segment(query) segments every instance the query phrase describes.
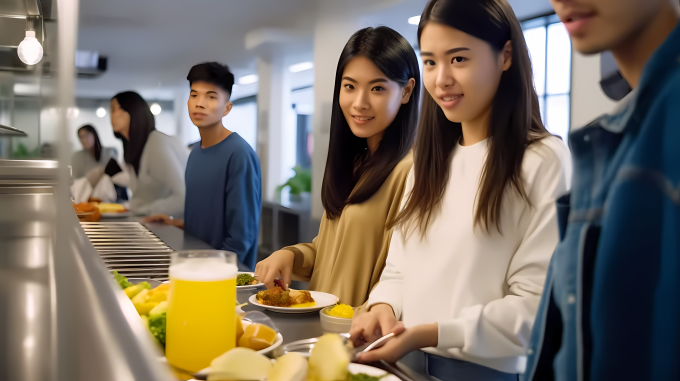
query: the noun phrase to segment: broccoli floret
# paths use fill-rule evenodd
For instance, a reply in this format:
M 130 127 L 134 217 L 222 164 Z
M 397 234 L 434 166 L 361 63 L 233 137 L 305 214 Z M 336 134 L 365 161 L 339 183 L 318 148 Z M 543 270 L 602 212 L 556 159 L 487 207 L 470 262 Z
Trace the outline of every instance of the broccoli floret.
M 113 271 L 112 273 L 116 281 L 120 286 L 123 290 L 124 289 L 134 285 L 128 281 L 127 278 L 121 275 L 116 271 Z
M 160 303 L 149 312 L 148 325 L 150 331 L 156 340 L 165 348 L 166 334 L 166 318 L 167 302 L 164 301 Z
M 236 279 L 236 285 L 239 286 L 250 285 L 257 279 L 249 274 L 243 273 L 245 274 L 238 274 L 237 278 Z

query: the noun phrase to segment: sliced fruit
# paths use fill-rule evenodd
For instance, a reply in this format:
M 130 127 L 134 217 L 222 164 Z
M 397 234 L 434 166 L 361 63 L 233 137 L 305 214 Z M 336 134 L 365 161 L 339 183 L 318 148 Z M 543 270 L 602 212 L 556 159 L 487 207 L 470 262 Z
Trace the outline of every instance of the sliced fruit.
M 289 353 L 277 359 L 277 361 L 269 372 L 268 377 L 268 381 L 307 381 L 308 365 L 307 360 L 297 353 Z
M 146 296 L 148 295 L 149 291 L 149 290 L 144 289 L 132 298 L 131 300 L 133 304 L 140 304 L 145 302 L 146 300 Z
M 261 380 L 266 378 L 272 367 L 271 361 L 266 357 L 249 348 L 234 348 L 214 359 L 210 365 L 210 373 L 208 377 L 208 381 L 222 381 Z
M 128 297 L 129 298 L 131 299 L 141 292 L 143 289 L 137 286 L 138 285 L 134 285 L 124 289 L 124 291 Z
M 239 340 L 238 346 L 252 349 L 258 351 L 267 348 L 272 345 L 273 345 L 276 340 L 277 335 L 276 331 L 265 325 L 261 324 L 251 324 L 246 327 L 243 335 Z
M 349 354 L 339 335 L 335 334 L 326 334 L 321 337 L 312 350 L 309 362 L 309 381 L 326 381 L 345 380 L 347 375 L 347 371 L 350 360 Z
M 238 314 L 235 314 L 236 326 L 236 346 L 238 346 L 239 341 L 244 334 L 244 330 L 241 318 Z
M 139 315 L 148 315 L 152 309 L 153 309 L 160 303 L 158 302 L 146 302 L 142 303 L 136 303 L 138 304 L 133 303 Z
M 146 301 L 151 302 L 159 302 L 166 301 L 168 296 L 167 292 L 159 292 L 153 293 L 154 289 L 148 293 Z

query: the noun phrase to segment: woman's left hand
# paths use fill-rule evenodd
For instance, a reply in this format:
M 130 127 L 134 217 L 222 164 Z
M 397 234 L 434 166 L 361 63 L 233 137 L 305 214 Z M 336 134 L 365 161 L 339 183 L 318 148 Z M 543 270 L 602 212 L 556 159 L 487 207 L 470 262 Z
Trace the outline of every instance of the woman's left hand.
M 420 325 L 407 329 L 406 330 L 402 322 L 398 322 L 392 330 L 397 336 L 387 341 L 385 345 L 377 349 L 361 354 L 357 361 L 363 363 L 369 363 L 384 360 L 390 363 L 394 363 L 410 352 L 423 348 L 430 347 L 436 347 L 438 342 L 438 327 L 437 323 Z

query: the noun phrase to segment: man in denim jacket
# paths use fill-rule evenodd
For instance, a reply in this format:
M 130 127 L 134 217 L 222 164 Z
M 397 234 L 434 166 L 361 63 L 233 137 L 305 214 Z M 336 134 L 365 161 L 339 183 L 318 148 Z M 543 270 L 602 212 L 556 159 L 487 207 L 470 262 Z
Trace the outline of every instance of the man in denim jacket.
M 680 29 L 678 25 L 677 0 L 551 0 L 556 11 L 569 32 L 575 49 L 588 55 L 611 49 L 623 76 L 634 89 L 612 114 L 603 116 L 571 134 L 570 141 L 574 163 L 574 175 L 571 194 L 557 201 L 561 240 L 553 256 L 527 355 L 529 359 L 523 380 L 680 380 Z

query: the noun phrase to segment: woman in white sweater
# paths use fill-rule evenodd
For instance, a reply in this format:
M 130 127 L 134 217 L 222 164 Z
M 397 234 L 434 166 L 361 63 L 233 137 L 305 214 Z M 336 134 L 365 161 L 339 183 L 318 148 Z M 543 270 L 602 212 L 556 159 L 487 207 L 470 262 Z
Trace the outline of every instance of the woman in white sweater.
M 393 332 L 399 335 L 381 348 L 363 355 L 360 361 L 396 360 L 411 352 L 409 360 L 420 356 L 430 375 L 442 380 L 515 380 L 525 367 L 525 352 L 540 299 L 549 262 L 558 239 L 555 199 L 568 190 L 571 173 L 570 155 L 567 147 L 560 139 L 549 134 L 541 122 L 538 99 L 533 86 L 530 60 L 519 23 L 506 0 L 431 0 L 422 15 L 418 33 L 424 67 L 423 82 L 427 91 L 424 95 L 413 169 L 409 176 L 383 274 L 367 303 L 368 311 L 355 319 L 350 334 L 355 345 L 374 340 L 381 335 Z
M 138 214 L 165 214 L 177 217 L 183 217 L 185 192 L 184 176 L 189 152 L 178 139 L 166 135 L 156 130 L 154 117 L 144 99 L 137 93 L 129 91 L 115 95 L 111 101 L 111 123 L 116 137 L 122 140 L 123 144 L 125 165 L 122 173 L 113 176 L 114 183 L 129 187 L 132 193 L 130 209 Z

